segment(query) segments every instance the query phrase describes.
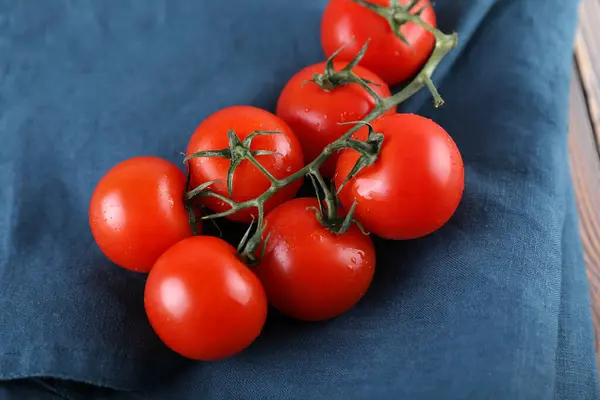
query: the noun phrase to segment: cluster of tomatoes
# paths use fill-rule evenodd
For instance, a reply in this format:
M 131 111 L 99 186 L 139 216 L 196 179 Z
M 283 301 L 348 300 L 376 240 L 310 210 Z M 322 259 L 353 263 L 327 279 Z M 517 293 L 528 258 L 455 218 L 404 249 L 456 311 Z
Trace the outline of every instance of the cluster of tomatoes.
M 234 106 L 215 112 L 199 125 L 189 141 L 186 153 L 188 177 L 176 165 L 158 157 L 136 157 L 117 164 L 102 177 L 93 193 L 89 210 L 90 228 L 101 251 L 116 264 L 130 270 L 149 273 L 145 289 L 144 304 L 151 326 L 166 345 L 183 356 L 200 360 L 214 360 L 234 355 L 250 345 L 260 333 L 267 318 L 267 302 L 286 315 L 305 321 L 329 320 L 347 311 L 359 301 L 371 285 L 376 263 L 373 243 L 363 229 L 385 239 L 404 240 L 426 236 L 446 223 L 459 205 L 464 186 L 463 163 L 457 147 L 445 130 L 431 120 L 412 114 L 397 114 L 392 105 L 367 126 L 358 128 L 353 140 L 369 138 L 374 131 L 381 138 L 374 157 L 357 171 L 356 166 L 365 160 L 356 148 L 346 148 L 332 154 L 311 177 L 322 184 L 332 179 L 328 207 L 337 207 L 332 218 L 315 198 L 295 198 L 310 162 L 321 156 L 325 148 L 348 132 L 348 123 L 362 120 L 391 95 L 389 86 L 408 80 L 422 68 L 432 52 L 436 41 L 432 32 L 412 22 L 397 25 L 403 37 L 394 34 L 389 22 L 367 5 L 404 7 L 435 28 L 435 15 L 428 0 L 331 0 L 323 16 L 322 43 L 327 56 L 335 55 L 335 63 L 310 65 L 293 76 L 283 89 L 274 114 L 251 106 Z M 202 221 L 208 211 L 220 214 L 263 195 L 262 207 L 241 207 L 225 217 L 243 224 L 259 221 L 256 265 L 250 265 L 235 247 L 220 238 L 202 234 Z M 370 38 L 370 47 L 351 71 L 372 89 L 368 91 L 363 84 L 336 81 L 335 72 L 343 70 Z M 350 209 L 352 224 L 341 223 Z

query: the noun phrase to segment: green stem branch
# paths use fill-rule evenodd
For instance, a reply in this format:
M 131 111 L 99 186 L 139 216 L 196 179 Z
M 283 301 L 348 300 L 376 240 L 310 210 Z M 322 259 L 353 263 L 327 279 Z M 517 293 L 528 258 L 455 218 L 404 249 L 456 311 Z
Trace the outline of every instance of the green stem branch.
M 247 159 L 257 168 L 269 179 L 271 183 L 277 185 L 278 181 L 262 164 L 259 163 L 253 155 L 249 154 L 248 156 L 247 154 Z
M 336 200 L 333 196 L 322 176 L 318 169 L 316 170 L 312 170 L 308 173 L 312 173 L 315 177 L 323 193 L 326 206 L 326 220 L 331 221 L 335 220 L 337 217 L 337 207 Z
M 386 111 L 401 104 L 421 89 L 427 87 L 432 94 L 436 106 L 443 104 L 443 100 L 432 82 L 431 78 L 437 67 L 443 59 L 458 43 L 458 34 L 445 34 L 423 22 L 419 16 L 406 11 L 402 13 L 402 18 L 420 25 L 435 35 L 436 42 L 433 52 L 419 73 L 403 90 L 388 98 L 382 99 L 361 79 L 351 72 L 349 75 L 354 83 L 359 83 L 377 100 L 374 109 L 359 122 L 350 128 L 343 136 L 326 146 L 321 154 L 305 166 L 287 177 L 282 179 L 277 179 L 252 156 L 247 157 L 271 182 L 271 186 L 257 198 L 238 203 L 206 188 L 202 192 L 202 196 L 213 196 L 230 205 L 231 209 L 221 213 L 203 216 L 203 220 L 228 216 L 247 208 L 257 208 L 258 212 L 257 227 L 253 235 L 249 237 L 240 254 L 247 261 L 256 262 L 256 250 L 260 244 L 263 231 L 264 209 L 264 203 L 280 189 L 302 178 L 311 173 L 316 177 L 321 187 L 327 190 L 327 186 L 318 172 L 323 163 L 333 154 L 341 149 L 357 147 L 353 143 L 352 135 L 368 123 L 383 115 Z M 327 204 L 328 214 L 336 209 L 335 205 Z M 333 197 L 325 192 L 325 197 L 330 202 Z M 195 188 L 190 194 L 199 195 Z M 357 1 L 360 5 L 363 1 Z

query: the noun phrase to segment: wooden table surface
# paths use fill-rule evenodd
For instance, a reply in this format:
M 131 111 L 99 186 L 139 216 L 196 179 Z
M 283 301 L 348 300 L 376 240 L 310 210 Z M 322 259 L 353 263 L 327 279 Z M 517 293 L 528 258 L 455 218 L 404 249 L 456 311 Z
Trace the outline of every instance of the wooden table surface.
M 580 11 L 580 27 L 575 46 L 575 64 L 571 93 L 569 148 L 571 157 L 571 168 L 580 216 L 580 232 L 583 242 L 591 295 L 595 334 L 596 355 L 600 366 L 600 168 L 600 32 L 597 28 L 600 24 L 600 0 L 583 0 Z

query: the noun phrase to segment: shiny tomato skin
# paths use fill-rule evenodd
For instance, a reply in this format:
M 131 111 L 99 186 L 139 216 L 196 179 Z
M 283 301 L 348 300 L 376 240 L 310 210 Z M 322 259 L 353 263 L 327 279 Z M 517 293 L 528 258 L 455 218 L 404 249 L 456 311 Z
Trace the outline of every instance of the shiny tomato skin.
M 375 250 L 370 238 L 362 233 L 354 223 L 347 232 L 341 235 L 337 235 L 324 228 L 318 221 L 314 209 L 318 204 L 314 198 L 297 198 L 280 205 L 267 216 L 267 228 L 265 235 L 270 234 L 264 256 L 255 271 L 263 283 L 270 303 L 281 312 L 296 319 L 307 321 L 327 320 L 339 316 L 353 307 L 363 296 L 371 284 L 375 268 Z
M 370 40 L 367 51 L 360 64 L 375 73 L 391 86 L 405 81 L 417 73 L 429 57 L 435 45 L 435 39 L 432 33 L 412 22 L 401 25 L 400 29 L 411 46 L 408 46 L 397 37 L 386 20 L 374 12 L 350 0 L 331 0 L 326 7 L 321 24 L 321 40 L 324 51 L 328 57 L 345 44 L 337 59 L 351 60 L 357 53 L 369 38 Z M 436 16 L 429 0 L 421 0 L 413 10 L 419 10 L 424 6 L 428 6 L 421 14 L 422 20 L 436 28 Z M 389 5 L 390 0 L 365 0 L 376 5 Z M 411 0 L 400 0 L 401 4 L 406 5 Z
M 139 272 L 148 272 L 156 260 L 166 249 L 181 240 L 192 235 L 188 217 L 183 201 L 186 179 L 182 171 L 169 161 L 157 157 L 143 156 L 129 159 L 118 164 L 111 169 L 101 178 L 92 195 L 89 208 L 89 221 L 92 234 L 101 251 L 114 263 L 124 268 Z
M 305 68 L 292 77 L 285 86 L 278 101 L 276 114 L 290 126 L 302 145 L 304 158 L 307 163 L 315 159 L 323 150 L 326 146 L 340 137 L 352 127 L 348 125 L 340 125 L 340 123 L 362 120 L 375 106 L 375 99 L 370 95 L 358 84 L 340 86 L 331 91 L 325 91 L 312 82 L 305 82 L 311 79 L 315 73 L 323 74 L 325 67 L 325 61 Z M 365 68 L 358 66 L 352 70 L 360 77 L 376 83 L 372 88 L 380 97 L 385 98 L 390 96 L 389 87 L 377 76 Z M 322 175 L 329 178 L 333 176 L 337 159 L 337 154 L 333 154 L 322 166 L 320 170 Z M 337 72 L 346 66 L 348 62 L 334 62 L 334 67 Z M 395 109 L 389 109 L 385 114 L 395 114 Z
M 379 156 L 373 165 L 366 167 L 344 185 L 339 195 L 340 200 L 345 209 L 349 209 L 356 198 L 357 202 L 355 218 L 362 223 L 366 230 L 382 238 L 400 240 L 417 238 L 428 235 L 443 226 L 454 213 L 460 202 L 464 187 L 464 168 L 461 155 L 455 143 L 444 129 L 431 120 L 414 114 L 397 114 L 377 120 L 373 124 L 375 131 L 385 136 Z M 334 182 L 338 188 L 353 167 L 358 157 L 357 152 L 345 149 L 338 160 Z
M 149 275 L 145 286 L 144 303 L 149 322 L 159 337 L 169 348 L 185 357 L 197 360 L 211 361 L 230 357 L 240 352 L 250 345 L 260 333 L 264 325 L 267 313 L 267 301 L 263 287 L 257 277 L 237 258 L 236 251 L 231 245 L 218 238 L 206 236 L 195 236 L 177 243 L 165 252 L 157 261 Z
M 303 167 L 304 163 L 301 145 L 289 126 L 277 116 L 259 108 L 248 106 L 233 106 L 221 110 L 211 115 L 197 127 L 188 144 L 186 156 L 199 151 L 218 150 L 229 147 L 227 132 L 231 130 L 235 131 L 241 141 L 255 130 L 282 132 L 280 134 L 258 136 L 252 141 L 251 150 L 269 150 L 280 154 L 256 156 L 257 160 L 277 179 L 285 178 Z M 226 182 L 230 159 L 216 157 L 191 158 L 190 163 L 192 188 L 209 181 L 218 180 L 210 189 L 229 198 Z M 270 187 L 270 181 L 257 168 L 245 159 L 236 169 L 233 181 L 233 201 L 240 202 L 258 197 Z M 302 183 L 302 178 L 280 190 L 265 203 L 265 213 L 281 203 L 294 197 Z M 213 197 L 201 197 L 202 203 L 215 212 L 223 212 L 230 209 L 229 205 Z M 256 217 L 256 209 L 248 208 L 227 217 L 231 220 L 248 223 L 252 221 L 252 216 Z

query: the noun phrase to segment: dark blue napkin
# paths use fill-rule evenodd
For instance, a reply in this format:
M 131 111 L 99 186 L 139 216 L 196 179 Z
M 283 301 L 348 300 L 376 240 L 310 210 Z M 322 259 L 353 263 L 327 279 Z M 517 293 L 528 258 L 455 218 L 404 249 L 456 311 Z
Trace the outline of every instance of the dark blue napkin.
M 462 42 L 434 76 L 448 104 L 435 111 L 426 92 L 413 99 L 403 108 L 435 119 L 449 131 L 462 151 L 466 167 L 466 192 L 456 216 L 440 231 L 425 239 L 407 242 L 377 241 L 378 267 L 371 290 L 353 311 L 333 321 L 319 324 L 298 323 L 272 313 L 263 335 L 250 349 L 231 359 L 213 363 L 190 362 L 166 349 L 151 330 L 143 310 L 144 277 L 110 265 L 94 244 L 87 224 L 87 206 L 96 181 L 115 163 L 135 155 L 158 155 L 179 163 L 190 133 L 203 118 L 226 105 L 249 104 L 272 109 L 286 80 L 303 66 L 323 59 L 319 41 L 319 24 L 325 0 L 134 1 L 0 0 L 0 375 L 0 394 L 10 398 L 80 397 L 174 399 L 598 399 L 587 283 L 579 239 L 566 151 L 568 93 L 577 1 L 558 0 L 438 0 L 436 7 L 443 31 L 458 30 Z

